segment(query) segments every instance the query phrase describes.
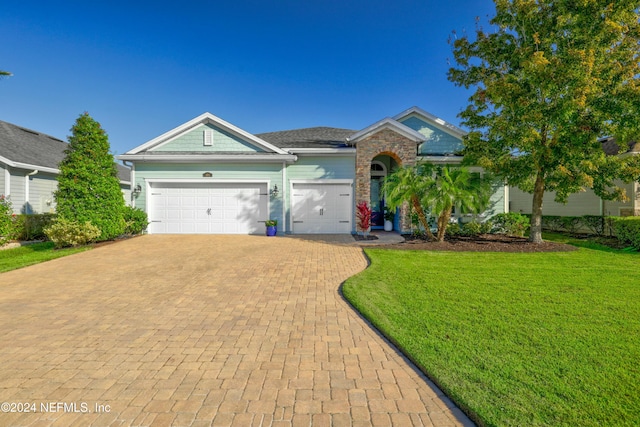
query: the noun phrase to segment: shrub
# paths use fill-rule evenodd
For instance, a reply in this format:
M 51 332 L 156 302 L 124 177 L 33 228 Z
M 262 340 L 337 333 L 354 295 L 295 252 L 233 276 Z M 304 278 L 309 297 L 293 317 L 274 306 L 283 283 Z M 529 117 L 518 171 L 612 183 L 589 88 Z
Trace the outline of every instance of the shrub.
M 601 236 L 604 235 L 605 227 L 605 217 L 596 215 L 583 215 L 581 219 L 582 224 L 587 228 L 594 234 L 597 236 Z
M 469 222 L 462 225 L 461 231 L 463 235 L 468 236 L 474 237 L 482 234 L 486 234 L 491 232 L 493 227 L 492 221 L 478 222 L 480 221 L 473 221 Z
M 505 213 L 498 214 L 492 217 L 493 229 L 494 233 L 523 237 L 529 226 L 529 218 L 521 214 L 513 212 Z
M 4 245 L 10 240 L 14 238 L 15 231 L 15 227 L 14 220 L 15 216 L 13 213 L 12 204 L 4 195 L 0 195 L 0 246 Z
M 640 217 L 618 217 L 612 218 L 613 222 L 613 227 L 617 237 L 622 242 L 627 243 L 634 247 L 636 250 L 640 251 Z
M 147 215 L 143 210 L 129 206 L 125 206 L 124 210 L 125 230 L 125 234 L 134 235 L 140 234 L 146 229 L 149 223 Z
M 566 231 L 571 234 L 575 234 L 582 225 L 582 217 L 568 216 L 561 217 L 562 228 Z
M 81 223 L 74 221 L 70 221 L 63 218 L 57 218 L 52 224 L 44 229 L 45 234 L 54 244 L 56 248 L 60 248 L 70 246 L 80 246 L 97 240 L 101 233 L 100 229 L 89 222 Z
M 542 227 L 547 230 L 554 231 L 559 231 L 563 230 L 563 222 L 562 217 L 558 216 L 546 215 L 542 217 Z
M 55 214 L 45 213 L 47 214 L 21 214 L 16 216 L 15 221 L 15 238 L 18 240 L 42 240 L 47 239 L 43 229 L 50 225 L 55 219 Z
M 445 233 L 446 236 L 451 237 L 461 236 L 463 234 L 462 231 L 462 227 L 456 222 L 452 223 L 449 223 L 446 228 Z

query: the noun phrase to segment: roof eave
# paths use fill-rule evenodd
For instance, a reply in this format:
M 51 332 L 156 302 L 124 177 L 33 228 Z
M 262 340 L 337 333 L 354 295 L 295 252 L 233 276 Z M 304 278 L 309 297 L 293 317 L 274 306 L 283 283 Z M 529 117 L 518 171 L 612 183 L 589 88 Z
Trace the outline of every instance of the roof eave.
M 125 154 L 117 156 L 117 159 L 136 162 L 151 162 L 174 163 L 209 163 L 213 161 L 222 161 L 232 163 L 250 163 L 257 162 L 262 163 L 275 162 L 279 163 L 284 162 L 293 162 L 298 159 L 294 154 L 285 154 L 255 155 L 195 155 L 191 154 L 179 155 L 172 154 L 168 155 L 132 154 Z

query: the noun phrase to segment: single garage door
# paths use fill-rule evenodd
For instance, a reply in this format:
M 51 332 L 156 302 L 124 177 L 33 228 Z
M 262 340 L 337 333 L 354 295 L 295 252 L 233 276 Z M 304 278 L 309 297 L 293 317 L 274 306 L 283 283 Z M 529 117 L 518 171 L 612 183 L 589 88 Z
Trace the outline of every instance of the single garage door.
M 331 234 L 352 233 L 352 184 L 308 183 L 293 183 L 291 196 L 293 232 L 299 234 L 317 234 L 324 233 Z
M 264 232 L 264 222 L 268 216 L 268 196 L 267 183 L 152 183 L 149 197 L 150 215 L 149 233 L 157 234 L 250 234 Z

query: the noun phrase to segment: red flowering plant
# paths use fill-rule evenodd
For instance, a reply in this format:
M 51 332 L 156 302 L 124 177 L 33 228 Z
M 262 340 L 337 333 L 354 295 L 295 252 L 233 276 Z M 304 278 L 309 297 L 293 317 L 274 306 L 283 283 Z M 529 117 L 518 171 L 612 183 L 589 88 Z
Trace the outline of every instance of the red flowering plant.
M 356 205 L 356 209 L 357 225 L 359 230 L 362 231 L 365 238 L 367 237 L 371 224 L 372 209 L 369 206 L 367 202 L 363 201 Z

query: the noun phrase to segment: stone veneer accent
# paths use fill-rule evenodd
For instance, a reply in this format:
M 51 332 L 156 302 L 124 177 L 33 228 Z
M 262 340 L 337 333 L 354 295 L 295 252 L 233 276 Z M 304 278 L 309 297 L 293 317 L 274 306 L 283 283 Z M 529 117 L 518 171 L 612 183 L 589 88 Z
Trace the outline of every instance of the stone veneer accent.
M 411 166 L 416 164 L 417 154 L 417 143 L 389 129 L 384 129 L 356 143 L 356 186 L 355 190 L 356 204 L 364 201 L 370 204 L 370 184 L 371 174 L 370 170 L 372 160 L 379 155 L 387 155 L 393 158 L 397 162 L 399 166 Z M 408 212 L 408 207 L 405 203 L 400 210 L 400 232 L 406 233 L 411 231 L 411 224 Z

